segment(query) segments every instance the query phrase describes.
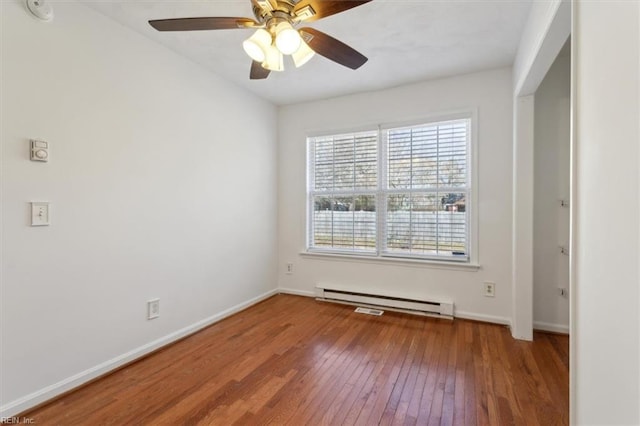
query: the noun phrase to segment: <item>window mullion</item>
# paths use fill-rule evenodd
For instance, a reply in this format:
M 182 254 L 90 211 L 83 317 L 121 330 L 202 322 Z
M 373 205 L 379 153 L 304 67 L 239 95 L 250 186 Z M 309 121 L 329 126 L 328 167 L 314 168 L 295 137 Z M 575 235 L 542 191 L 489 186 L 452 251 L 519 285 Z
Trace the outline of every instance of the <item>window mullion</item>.
M 413 193 L 409 191 L 409 253 L 413 253 Z M 413 128 L 410 131 L 410 155 L 409 162 L 410 166 L 409 177 L 409 189 L 412 190 L 413 188 Z
M 386 190 L 388 183 L 387 139 L 379 125 L 378 130 L 378 139 L 377 143 L 378 149 L 378 170 L 377 199 L 376 208 L 377 212 L 376 249 L 378 256 L 387 251 L 387 243 L 386 239 L 387 229 L 387 201 Z
M 333 138 L 332 143 L 332 194 L 330 198 L 331 218 L 331 243 L 332 247 L 335 246 L 335 214 L 334 210 L 335 204 L 335 182 L 336 178 L 335 171 L 336 156 L 335 143 L 335 138 Z
M 438 125 L 436 135 L 436 195 L 437 197 L 440 192 L 440 128 Z M 436 226 L 435 230 L 436 248 L 436 252 L 437 256 L 440 253 L 439 244 L 440 227 L 439 220 L 439 211 L 436 207 L 435 217 L 436 215 Z
M 353 160 L 352 187 L 354 194 L 352 197 L 352 202 L 354 207 L 352 213 L 352 218 L 351 222 L 352 226 L 352 249 L 355 250 L 355 202 L 356 194 L 355 196 L 356 186 L 356 138 L 354 135 L 353 139 L 352 150 Z

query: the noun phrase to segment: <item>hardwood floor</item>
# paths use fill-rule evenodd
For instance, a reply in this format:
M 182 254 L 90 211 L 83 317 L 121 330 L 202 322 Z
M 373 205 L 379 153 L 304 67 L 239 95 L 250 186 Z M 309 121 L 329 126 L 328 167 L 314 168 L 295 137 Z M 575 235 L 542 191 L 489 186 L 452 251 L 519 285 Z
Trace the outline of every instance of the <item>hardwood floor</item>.
M 460 320 L 451 321 L 387 312 L 381 317 L 353 313 L 354 307 L 320 302 L 296 296 L 278 295 L 32 412 L 25 414 L 39 425 L 228 425 L 232 424 L 349 425 L 401 424 L 406 425 L 568 425 L 568 336 L 536 333 L 534 342 L 514 341 L 506 327 Z

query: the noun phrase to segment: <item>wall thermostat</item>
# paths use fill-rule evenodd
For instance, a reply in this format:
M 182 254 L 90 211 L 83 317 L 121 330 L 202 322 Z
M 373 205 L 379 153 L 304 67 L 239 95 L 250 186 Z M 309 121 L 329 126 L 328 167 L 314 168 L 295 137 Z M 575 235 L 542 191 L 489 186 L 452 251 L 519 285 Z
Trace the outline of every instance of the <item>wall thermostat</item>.
M 37 140 L 30 140 L 31 151 L 30 158 L 33 161 L 48 162 L 49 156 L 49 143 L 45 141 Z

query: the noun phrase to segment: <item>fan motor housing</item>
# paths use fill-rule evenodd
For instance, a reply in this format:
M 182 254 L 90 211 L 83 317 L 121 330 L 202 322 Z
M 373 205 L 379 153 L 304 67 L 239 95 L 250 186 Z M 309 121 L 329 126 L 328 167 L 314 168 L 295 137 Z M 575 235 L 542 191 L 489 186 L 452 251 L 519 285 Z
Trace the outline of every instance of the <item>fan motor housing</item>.
M 275 0 L 268 2 L 271 4 L 275 3 L 277 8 L 273 9 L 270 7 L 267 9 L 261 7 L 257 1 L 252 1 L 253 7 L 253 12 L 258 21 L 263 22 L 271 16 L 276 12 L 281 12 L 289 16 L 289 17 L 293 17 L 293 11 L 295 7 L 295 2 L 291 0 Z

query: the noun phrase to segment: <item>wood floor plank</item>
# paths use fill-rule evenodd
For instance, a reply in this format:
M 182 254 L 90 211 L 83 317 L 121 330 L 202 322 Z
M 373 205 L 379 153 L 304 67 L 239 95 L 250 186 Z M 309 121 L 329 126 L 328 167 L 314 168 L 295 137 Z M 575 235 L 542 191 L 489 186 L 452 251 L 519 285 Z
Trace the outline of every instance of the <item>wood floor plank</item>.
M 404 359 L 406 349 L 411 339 L 410 327 L 407 326 L 409 318 L 406 318 L 402 327 L 398 327 L 394 340 L 394 348 L 390 353 L 390 357 L 377 375 L 372 387 L 360 391 L 362 396 L 356 401 L 345 418 L 344 424 L 350 424 L 367 425 L 379 423 L 394 387 L 398 376 L 400 372 L 400 366 Z
M 433 426 L 440 425 L 442 421 L 443 408 L 446 382 L 446 370 L 448 362 L 449 354 L 451 350 L 451 346 L 450 327 L 442 327 L 442 331 L 443 347 L 438 360 L 436 383 L 434 391 L 431 397 L 431 405 L 428 422 L 426 424 Z
M 403 390 L 405 386 L 410 379 L 409 375 L 412 367 L 414 358 L 418 350 L 422 335 L 422 328 L 416 328 L 415 333 L 412 334 L 410 343 L 392 392 L 389 398 L 381 419 L 381 424 L 391 424 L 395 414 L 398 410 L 400 403 Z
M 435 341 L 436 333 L 432 333 L 430 329 L 431 324 L 425 322 L 425 333 L 427 337 L 425 340 L 425 347 L 419 364 L 419 368 L 414 389 L 411 395 L 404 424 L 410 426 L 417 424 L 421 402 L 427 379 L 428 372 L 431 365 L 429 361 L 433 355 L 434 350 L 436 346 Z
M 294 296 L 278 295 L 224 320 L 33 411 L 21 414 L 32 418 L 37 425 L 156 425 L 173 424 L 196 425 L 295 425 L 384 424 L 407 425 L 568 425 L 568 336 L 535 332 L 533 342 L 515 341 L 504 326 L 460 320 L 451 321 L 390 312 L 378 317 L 356 314 L 350 306 L 317 302 L 312 299 Z
M 406 325 L 409 318 L 405 318 L 401 321 L 395 322 L 386 326 L 390 329 L 389 338 L 386 344 L 380 343 L 381 351 L 380 360 L 377 364 L 362 388 L 358 388 L 354 389 L 356 396 L 354 400 L 345 406 L 345 410 L 334 417 L 332 423 L 337 424 L 367 424 L 370 417 L 379 418 L 374 414 L 377 406 L 380 416 L 386 405 L 386 399 L 391 390 L 385 391 L 388 381 L 388 377 L 392 372 L 395 358 L 402 354 L 402 348 L 405 340 L 409 334 Z
M 317 409 L 326 410 L 331 404 L 338 389 L 344 385 L 345 381 L 350 377 L 350 373 L 362 362 L 365 366 L 367 361 L 366 355 L 357 348 L 363 344 L 367 345 L 371 339 L 375 337 L 368 333 L 362 333 L 362 329 L 367 324 L 361 323 L 361 327 L 355 327 L 349 330 L 351 337 L 350 343 L 346 346 L 344 351 L 337 356 L 332 363 L 325 364 L 324 369 L 327 372 L 321 374 L 321 379 L 315 381 L 310 389 L 305 393 L 306 399 L 298 406 L 298 410 L 294 414 L 289 421 L 288 424 L 294 425 L 307 424 Z
M 428 339 L 421 338 L 417 339 L 417 348 L 407 372 L 407 377 L 400 393 L 395 412 L 393 417 L 392 424 L 397 425 L 403 425 L 407 421 L 407 417 L 410 404 L 416 388 L 416 384 L 418 384 L 419 373 L 427 342 Z M 424 336 L 424 328 L 426 323 L 424 323 L 416 329 L 419 329 L 420 336 Z M 410 419 L 408 423 L 412 423 Z
M 363 341 L 357 356 L 352 357 L 351 363 L 345 371 L 339 373 L 344 380 L 336 381 L 333 387 L 324 391 L 324 397 L 320 403 L 309 405 L 313 410 L 313 416 L 305 420 L 306 424 L 323 425 L 331 425 L 341 423 L 335 417 L 342 413 L 347 413 L 352 406 L 358 394 L 357 390 L 363 388 L 380 360 L 380 355 L 385 349 L 385 342 L 389 342 L 388 338 L 393 329 L 392 327 L 380 327 L 379 334 L 369 333 L 369 340 Z M 366 318 L 366 321 L 378 322 L 376 319 Z
M 449 340 L 449 353 L 448 362 L 446 368 L 443 401 L 443 407 L 440 425 L 453 425 L 455 406 L 455 392 L 456 374 L 457 356 L 458 358 L 456 339 L 455 340 L 455 333 Z
M 454 343 L 456 347 L 455 378 L 454 385 L 454 399 L 453 422 L 454 425 L 465 425 L 465 383 L 467 360 L 467 354 L 470 352 L 466 350 L 464 328 L 457 334 L 457 338 Z
M 477 420 L 476 391 L 476 381 L 474 359 L 474 354 L 472 345 L 473 341 L 473 328 L 474 324 L 470 322 L 466 322 L 461 326 L 463 330 L 459 333 L 464 335 L 464 340 L 466 349 L 465 352 L 466 357 L 464 365 L 465 377 L 465 382 L 464 389 L 465 399 L 464 404 L 465 408 L 464 413 L 464 425 L 473 425 L 478 424 Z
M 429 367 L 421 397 L 416 423 L 422 425 L 427 424 L 431 416 L 431 412 L 433 405 L 434 397 L 437 391 L 437 383 L 439 371 L 439 361 L 443 352 L 446 352 L 445 341 L 444 343 L 441 325 L 436 321 L 430 328 L 430 333 L 434 335 L 434 350 L 430 353 L 430 357 L 427 361 Z

